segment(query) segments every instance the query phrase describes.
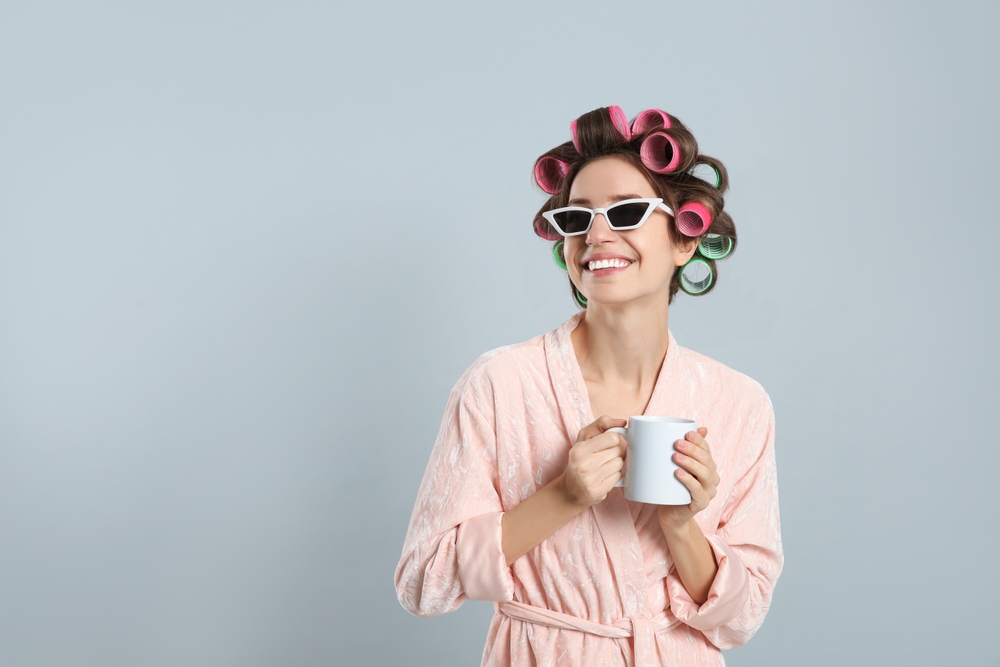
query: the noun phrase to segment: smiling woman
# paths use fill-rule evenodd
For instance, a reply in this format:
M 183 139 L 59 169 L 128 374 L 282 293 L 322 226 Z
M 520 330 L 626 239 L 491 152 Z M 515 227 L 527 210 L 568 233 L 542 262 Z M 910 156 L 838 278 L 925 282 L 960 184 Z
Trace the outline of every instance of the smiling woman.
M 639 188 L 664 202 L 659 208 L 672 217 L 671 224 L 662 225 L 675 245 L 696 242 L 696 251 L 685 264 L 675 268 L 670 285 L 669 300 L 681 289 L 692 295 L 705 294 L 714 287 L 717 275 L 716 261 L 729 256 L 736 247 L 736 229 L 731 217 L 724 210 L 723 194 L 728 187 L 728 177 L 724 165 L 714 158 L 700 154 L 694 137 L 678 119 L 657 109 L 643 111 L 630 126 L 612 118 L 624 116 L 616 106 L 609 113 L 599 108 L 575 121 L 573 141 L 559 145 L 536 160 L 535 177 L 542 189 L 552 195 L 535 217 L 534 230 L 542 238 L 557 241 L 554 251 L 563 263 L 563 238 L 580 234 L 580 222 L 596 217 L 566 185 L 576 183 L 580 171 L 596 160 L 612 158 L 634 167 L 633 176 L 641 179 Z M 631 228 L 624 218 L 619 225 L 605 215 L 604 219 L 611 229 L 624 230 L 639 227 L 646 218 L 637 219 Z M 581 290 L 570 271 L 570 281 L 574 296 L 580 305 L 587 305 L 586 292 Z
M 727 178 L 721 162 L 698 154 L 694 138 L 678 120 L 659 110 L 646 110 L 629 123 L 618 106 L 593 110 L 571 124 L 572 139 L 543 155 L 535 164 L 535 180 L 551 196 L 534 220 L 536 234 L 555 241 L 555 260 L 567 271 L 575 298 L 585 309 L 553 332 L 482 355 L 455 385 L 418 495 L 396 575 L 397 594 L 405 609 L 425 617 L 456 609 L 465 599 L 492 599 L 496 605 L 482 664 L 722 665 L 722 649 L 747 642 L 763 621 L 783 561 L 778 518 L 773 409 L 765 391 L 752 379 L 677 344 L 668 328 L 668 308 L 678 290 L 701 295 L 715 286 L 716 263 L 735 248 L 735 226 L 722 207 Z M 623 438 L 622 428 L 638 415 L 682 418 L 692 424 L 685 437 L 652 444 L 672 452 L 673 479 L 667 471 L 657 483 L 680 486 L 686 505 L 654 505 L 633 500 L 629 480 L 619 489 L 627 465 L 637 466 L 640 449 Z M 711 183 L 691 172 L 700 165 L 715 174 Z

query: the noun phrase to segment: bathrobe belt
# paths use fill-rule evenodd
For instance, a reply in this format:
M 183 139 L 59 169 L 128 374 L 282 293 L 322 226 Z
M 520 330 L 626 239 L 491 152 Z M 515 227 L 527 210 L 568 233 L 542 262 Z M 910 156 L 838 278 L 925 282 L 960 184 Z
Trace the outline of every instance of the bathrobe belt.
M 610 638 L 634 638 L 634 664 L 638 666 L 658 664 L 660 661 L 656 655 L 655 632 L 669 630 L 681 622 L 669 612 L 661 612 L 651 617 L 639 615 L 624 617 L 609 625 L 602 624 L 567 614 L 513 601 L 497 603 L 498 610 L 511 618 L 560 629 L 579 631 Z

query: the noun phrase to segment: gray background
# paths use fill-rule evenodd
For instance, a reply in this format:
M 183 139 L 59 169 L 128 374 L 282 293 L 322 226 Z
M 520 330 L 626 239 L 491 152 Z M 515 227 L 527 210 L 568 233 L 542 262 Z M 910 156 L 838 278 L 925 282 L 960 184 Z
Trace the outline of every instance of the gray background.
M 594 107 L 617 103 L 631 116 L 652 105 L 665 108 L 691 126 L 704 152 L 726 161 L 734 184 L 728 202 L 742 239 L 710 297 L 680 297 L 670 315 L 676 339 L 760 380 L 774 401 L 786 564 L 766 624 L 748 646 L 726 653 L 731 665 L 997 664 L 997 483 L 997 219 L 991 203 L 998 176 L 997 12 L 985 3 L 531 3 L 335 4 L 325 3 L 6 3 L 0 22 L 0 665 L 471 665 L 479 662 L 491 606 L 479 602 L 430 621 L 412 618 L 397 605 L 392 580 L 412 505 L 451 385 L 481 352 L 553 329 L 576 310 L 546 244 L 530 233 L 530 219 L 544 197 L 530 182 L 534 157 L 568 137 L 568 121 Z

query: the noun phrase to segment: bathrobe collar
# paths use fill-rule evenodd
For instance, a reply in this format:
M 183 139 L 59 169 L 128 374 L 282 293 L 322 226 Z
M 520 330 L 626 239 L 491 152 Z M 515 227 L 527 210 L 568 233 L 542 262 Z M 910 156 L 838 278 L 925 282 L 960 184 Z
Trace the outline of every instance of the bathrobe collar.
M 648 615 L 646 571 L 639 538 L 622 488 L 614 488 L 604 501 L 590 508 L 594 514 L 613 568 L 625 615 Z M 581 311 L 544 337 L 545 356 L 562 420 L 570 443 L 575 443 L 580 429 L 594 421 L 586 385 L 572 344 L 571 333 L 581 322 L 585 313 Z M 677 366 L 679 353 L 674 337 L 668 331 L 668 349 L 644 415 L 669 415 L 671 403 L 676 405 L 678 396 L 671 386 Z

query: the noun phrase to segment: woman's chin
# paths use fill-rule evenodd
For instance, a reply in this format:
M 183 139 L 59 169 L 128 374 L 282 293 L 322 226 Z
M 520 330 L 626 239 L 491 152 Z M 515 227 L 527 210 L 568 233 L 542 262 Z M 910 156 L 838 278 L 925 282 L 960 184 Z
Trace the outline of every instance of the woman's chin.
M 590 304 L 611 307 L 624 307 L 631 304 L 644 306 L 652 303 L 667 302 L 669 295 L 667 291 L 660 292 L 638 292 L 621 290 L 595 289 L 588 294 L 588 308 Z

